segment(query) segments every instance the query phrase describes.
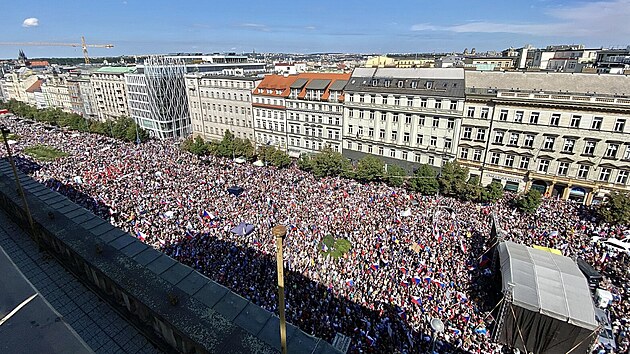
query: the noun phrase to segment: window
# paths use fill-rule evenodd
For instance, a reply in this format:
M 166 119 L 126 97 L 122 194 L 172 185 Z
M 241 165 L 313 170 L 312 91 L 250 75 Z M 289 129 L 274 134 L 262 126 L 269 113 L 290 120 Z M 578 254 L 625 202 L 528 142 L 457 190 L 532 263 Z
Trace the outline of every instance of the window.
M 464 127 L 463 132 L 462 138 L 465 139 L 469 140 L 471 139 L 472 131 L 472 127 Z
M 546 173 L 548 170 L 550 162 L 549 160 L 540 160 L 539 163 L 538 168 L 538 172 L 542 173 Z
M 404 87 L 404 81 L 400 80 L 402 81 L 398 81 L 397 84 L 397 86 L 400 88 Z
M 420 126 L 424 126 L 425 122 L 425 116 L 420 116 L 419 115 L 418 120 Z
M 384 149 L 383 147 L 379 147 L 378 150 L 378 154 L 380 155 L 384 155 Z
M 444 148 L 447 149 L 451 149 L 452 147 L 452 140 L 449 138 L 445 138 L 444 141 Z
M 430 145 L 435 147 L 436 145 L 437 147 L 437 137 L 433 136 L 431 136 L 430 139 Z
M 447 129 L 454 129 L 454 124 L 455 122 L 453 118 L 448 118 L 447 123 Z
M 530 124 L 538 124 L 539 114 L 538 112 L 532 112 L 530 115 Z
M 596 142 L 592 141 L 586 141 L 584 151 L 584 155 L 593 155 L 596 147 Z
M 423 135 L 418 134 L 416 140 L 416 144 L 420 145 L 423 144 Z
M 432 123 L 432 127 L 436 128 L 439 127 L 439 117 L 433 117 Z
M 391 85 L 391 80 L 385 80 L 384 82 L 384 86 L 386 87 L 390 87 Z
M 387 115 L 387 113 L 385 112 L 381 112 L 381 121 L 386 121 Z
M 630 160 L 630 145 L 628 146 L 627 146 L 623 156 L 624 161 L 625 160 Z
M 460 154 L 460 158 L 463 159 L 467 159 L 468 157 L 469 149 L 467 148 L 461 148 Z
M 425 108 L 427 107 L 427 102 L 429 101 L 425 98 L 421 98 L 420 105 L 420 107 Z
M 452 110 L 456 110 L 457 108 L 457 101 L 450 101 L 450 104 L 449 109 Z
M 476 161 L 481 161 L 482 150 L 476 149 L 475 149 L 473 153 L 473 160 Z
M 370 137 L 370 138 L 374 136 L 374 128 L 370 127 L 368 130 L 368 137 Z
M 409 143 L 410 141 L 410 134 L 411 133 L 405 132 L 403 136 L 403 142 L 405 143 Z
M 594 117 L 592 122 L 591 125 L 591 129 L 600 130 L 602 125 L 603 117 Z
M 395 157 L 396 155 L 396 151 L 395 149 L 391 149 L 390 151 L 390 155 L 391 157 Z
M 396 106 L 400 105 L 400 98 L 399 96 L 395 96 L 394 99 L 394 105 L 398 105 Z
M 413 105 L 413 97 L 411 96 L 409 97 L 407 97 L 407 105 L 408 107 L 412 107 Z
M 421 161 L 421 155 L 419 153 L 415 153 L 414 156 L 414 158 L 415 162 L 420 163 Z
M 622 119 L 620 118 L 616 120 L 614 127 L 614 131 L 617 132 L 623 132 L 625 127 L 626 119 Z
M 566 138 L 564 143 L 563 150 L 561 151 L 568 153 L 572 153 L 575 145 L 575 139 L 572 139 Z
M 557 175 L 558 174 L 560 176 L 566 176 L 568 171 L 569 165 L 569 163 L 565 162 L 559 162 Z
M 544 141 L 543 149 L 548 150 L 553 150 L 554 145 L 555 141 L 555 137 L 547 136 Z
M 500 157 L 500 153 L 492 153 L 490 163 L 494 165 L 498 165 L 499 163 Z
M 379 133 L 379 137 L 380 139 L 384 139 L 385 137 L 385 129 L 380 129 Z
M 375 111 L 370 111 L 369 114 L 369 119 L 372 120 L 375 118 Z
M 376 97 L 375 95 L 371 95 L 370 98 L 370 103 L 375 104 L 376 102 Z
M 359 110 L 359 119 L 363 119 L 364 117 L 364 112 L 363 110 Z
M 430 89 L 434 87 L 433 86 L 434 82 L 432 81 L 426 81 L 425 86 L 426 89 Z
M 442 107 L 442 100 L 438 99 L 436 99 L 435 102 L 435 108 L 437 109 L 441 109 Z
M 361 143 L 357 143 L 357 147 L 356 150 L 358 151 L 362 151 L 362 145 Z
M 519 167 L 521 169 L 528 169 L 530 160 L 530 158 L 525 156 L 523 156 L 520 158 L 520 162 Z
M 363 129 L 363 127 L 362 126 L 358 126 L 358 130 L 357 135 L 358 135 L 362 136 L 364 132 Z M 321 132 L 321 129 L 320 130 Z
M 524 113 L 523 111 L 516 111 L 515 113 L 514 122 L 518 123 L 522 123 L 523 119 Z
M 430 165 L 434 165 L 434 158 L 433 156 L 429 156 L 428 159 L 428 164 Z
M 481 111 L 481 118 L 483 119 L 487 119 L 489 115 L 489 108 L 482 108 Z
M 609 168 L 601 168 L 600 174 L 599 176 L 599 180 L 607 182 L 609 180 L 611 172 L 611 169 Z
M 628 180 L 630 173 L 628 170 L 619 170 L 616 181 L 617 184 L 626 184 Z
M 588 165 L 579 165 L 577 176 L 578 178 L 582 178 L 584 179 L 588 178 L 588 175 L 590 168 Z
M 579 115 L 573 115 L 570 122 L 570 127 L 575 128 L 579 128 L 581 119 L 581 116 Z
M 495 131 L 494 143 L 497 144 L 502 144 L 503 142 L 504 134 L 505 133 L 501 131 L 497 131 L 496 133 Z
M 502 121 L 507 121 L 508 114 L 508 110 L 502 110 L 500 111 L 499 120 Z
M 367 152 L 371 154 L 373 153 L 373 147 L 372 145 L 368 145 L 367 148 Z
M 405 117 L 405 124 L 411 124 L 412 122 L 412 118 L 411 114 L 406 114 Z
M 348 128 L 348 134 L 353 134 L 353 125 L 349 125 Z
M 512 146 L 517 146 L 518 144 L 519 137 L 519 133 L 511 133 L 510 136 L 509 142 L 508 144 Z
M 391 136 L 391 140 L 395 142 L 397 141 L 397 131 L 392 131 Z
M 613 143 L 609 143 L 608 146 L 605 156 L 606 157 L 612 158 L 616 158 L 617 153 L 619 146 L 618 144 Z
M 399 119 L 398 114 L 393 114 L 392 119 L 393 123 L 398 123 Z
M 364 103 L 364 96 L 365 95 L 361 94 L 359 96 L 359 101 L 360 103 Z
M 561 115 L 556 113 L 551 115 L 550 125 L 553 126 L 559 126 L 560 123 L 560 119 Z
M 477 133 L 476 140 L 483 141 L 485 141 L 486 130 L 482 128 L 478 128 L 477 131 Z
M 507 167 L 513 167 L 514 162 L 515 158 L 514 155 L 506 155 L 505 162 L 504 160 L 504 165 Z
M 470 118 L 474 117 L 475 111 L 475 107 L 468 107 L 467 113 L 467 117 L 471 117 Z
M 408 152 L 406 151 L 402 151 L 401 154 L 401 159 L 406 160 L 408 160 Z

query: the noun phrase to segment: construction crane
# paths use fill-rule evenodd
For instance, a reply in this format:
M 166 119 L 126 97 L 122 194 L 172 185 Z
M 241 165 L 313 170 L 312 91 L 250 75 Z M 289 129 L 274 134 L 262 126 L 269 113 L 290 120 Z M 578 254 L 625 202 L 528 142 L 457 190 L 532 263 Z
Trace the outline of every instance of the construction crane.
M 81 43 L 65 43 L 43 42 L 0 42 L 0 45 L 19 46 L 60 46 L 81 47 L 82 49 L 85 61 L 85 64 L 90 64 L 87 47 L 96 48 L 112 48 L 115 46 L 112 44 L 86 44 L 84 36 L 81 36 Z

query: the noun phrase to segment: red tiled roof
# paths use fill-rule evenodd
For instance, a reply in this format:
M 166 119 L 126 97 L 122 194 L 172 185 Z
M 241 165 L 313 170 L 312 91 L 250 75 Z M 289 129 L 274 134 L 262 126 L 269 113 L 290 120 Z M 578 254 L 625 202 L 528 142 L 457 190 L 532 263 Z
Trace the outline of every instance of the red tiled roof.
M 304 86 L 302 90 L 298 95 L 298 98 L 304 98 L 306 95 L 306 88 L 311 81 L 312 80 L 331 80 L 330 84 L 327 87 L 321 97 L 321 100 L 328 100 L 330 93 L 329 87 L 337 80 L 344 80 L 348 81 L 351 77 L 351 73 L 302 73 L 297 75 L 299 79 L 300 78 L 308 79 L 308 82 Z M 338 98 L 342 101 L 343 97 Z
M 26 92 L 30 93 L 37 92 L 41 92 L 41 86 L 43 82 L 43 80 L 37 80 L 36 82 L 31 85 L 27 90 L 26 88 Z
M 30 61 L 30 62 L 29 66 L 34 67 L 44 67 L 49 66 L 49 62 L 47 61 Z
M 290 87 L 293 82 L 297 79 L 297 75 L 284 76 L 282 75 L 266 75 L 263 79 L 255 89 L 252 94 L 257 95 L 279 97 L 288 97 L 290 92 Z M 279 94 L 276 93 L 277 89 L 283 91 Z M 270 93 L 266 92 L 267 88 L 268 89 L 273 91 Z M 259 93 L 258 90 L 263 89 L 263 92 Z

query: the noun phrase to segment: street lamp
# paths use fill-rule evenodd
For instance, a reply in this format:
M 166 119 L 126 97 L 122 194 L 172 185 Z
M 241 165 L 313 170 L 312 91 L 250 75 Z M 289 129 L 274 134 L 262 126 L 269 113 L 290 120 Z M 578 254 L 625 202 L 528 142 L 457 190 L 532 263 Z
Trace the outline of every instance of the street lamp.
M 24 191 L 20 182 L 16 167 L 8 141 L 7 135 L 11 132 L 5 125 L 0 125 L 0 130 L 7 152 L 9 161 L 12 168 L 18 191 L 22 199 L 27 216 L 29 224 L 33 237 L 35 237 L 34 226 L 31 213 L 25 196 Z
M 430 321 L 430 325 L 432 329 L 433 335 L 433 341 L 431 353 L 433 354 L 435 351 L 435 344 L 437 337 L 438 334 L 443 332 L 444 330 L 444 326 L 443 322 L 439 319 L 438 318 L 434 318 Z
M 283 241 L 287 233 L 286 227 L 282 225 L 278 225 L 272 228 L 272 234 L 276 237 L 277 255 L 277 267 L 278 283 L 279 305 L 280 327 L 280 335 L 282 354 L 287 354 L 286 333 L 285 305 L 284 290 L 283 261 Z

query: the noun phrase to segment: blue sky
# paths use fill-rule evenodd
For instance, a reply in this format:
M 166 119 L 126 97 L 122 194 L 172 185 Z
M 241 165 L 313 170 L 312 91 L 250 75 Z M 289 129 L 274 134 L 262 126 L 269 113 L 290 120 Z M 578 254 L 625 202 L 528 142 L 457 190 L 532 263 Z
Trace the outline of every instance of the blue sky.
M 79 42 L 82 34 L 91 43 L 113 43 L 113 49 L 90 49 L 91 56 L 180 52 L 239 52 L 255 50 L 259 52 L 355 52 L 366 53 L 456 51 L 475 47 L 478 51 L 497 50 L 529 44 L 540 47 L 550 44 L 580 43 L 593 47 L 630 45 L 630 0 L 574 1 L 567 0 L 495 1 L 448 0 L 336 1 L 251 1 L 235 0 L 229 1 L 93 0 L 30 0 L 8 2 L 2 5 L 3 14 L 0 23 L 0 41 L 13 42 Z M 52 56 L 82 56 L 80 48 L 64 47 L 22 47 L 29 57 Z M 16 57 L 20 47 L 0 45 L 0 58 Z

